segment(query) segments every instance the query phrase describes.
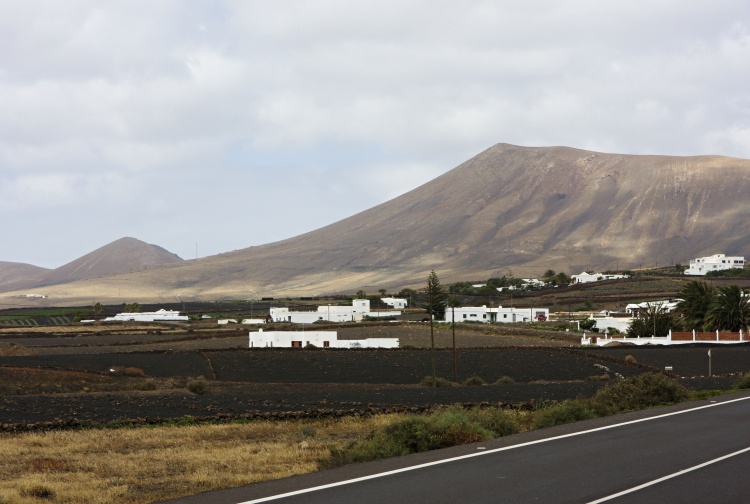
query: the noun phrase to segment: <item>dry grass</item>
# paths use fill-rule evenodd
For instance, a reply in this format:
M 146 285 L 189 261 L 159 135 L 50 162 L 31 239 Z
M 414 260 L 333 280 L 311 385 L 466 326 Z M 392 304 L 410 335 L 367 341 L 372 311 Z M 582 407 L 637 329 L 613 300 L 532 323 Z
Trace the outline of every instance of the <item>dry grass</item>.
M 328 456 L 330 445 L 339 447 L 397 419 L 398 414 L 361 419 L 351 418 L 338 420 L 271 422 L 257 422 L 241 424 L 50 432 L 0 436 L 0 502 L 27 503 L 51 502 L 62 503 L 144 503 L 315 471 L 318 458 Z

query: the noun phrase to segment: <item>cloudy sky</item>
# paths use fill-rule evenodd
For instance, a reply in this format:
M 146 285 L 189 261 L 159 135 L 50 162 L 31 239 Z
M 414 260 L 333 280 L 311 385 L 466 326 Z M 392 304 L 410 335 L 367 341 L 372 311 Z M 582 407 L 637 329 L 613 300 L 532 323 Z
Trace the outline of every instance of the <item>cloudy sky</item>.
M 750 158 L 750 4 L 744 0 L 657 0 L 648 2 L 586 0 L 492 1 L 186 1 L 0 0 L 0 259 L 54 268 L 126 235 L 164 247 L 189 260 L 215 254 L 278 240 L 326 225 L 383 202 L 428 181 L 496 143 L 536 146 L 561 145 L 617 153 L 690 155 L 717 154 Z

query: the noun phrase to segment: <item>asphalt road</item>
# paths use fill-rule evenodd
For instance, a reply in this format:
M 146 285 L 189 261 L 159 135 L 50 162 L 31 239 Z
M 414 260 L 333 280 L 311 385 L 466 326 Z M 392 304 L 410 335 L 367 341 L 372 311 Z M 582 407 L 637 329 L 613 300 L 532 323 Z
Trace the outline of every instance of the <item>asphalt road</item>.
M 634 413 L 532 432 L 488 442 L 365 464 L 196 496 L 175 501 L 183 503 L 234 503 L 277 502 L 281 504 L 298 503 L 505 503 L 543 502 L 548 503 L 665 503 L 750 502 L 750 479 L 746 476 L 750 463 L 750 430 L 746 427 L 750 414 L 750 393 L 739 393 L 705 401 Z

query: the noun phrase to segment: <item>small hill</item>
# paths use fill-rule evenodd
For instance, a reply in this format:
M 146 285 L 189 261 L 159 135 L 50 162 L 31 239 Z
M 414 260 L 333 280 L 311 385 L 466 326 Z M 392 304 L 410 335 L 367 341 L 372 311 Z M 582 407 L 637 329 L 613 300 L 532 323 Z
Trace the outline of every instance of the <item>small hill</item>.
M 20 285 L 23 283 L 32 283 L 37 282 L 47 273 L 52 270 L 24 263 L 6 262 L 0 261 L 0 290 L 5 286 Z
M 5 285 L 0 284 L 0 291 L 34 288 L 63 284 L 84 280 L 138 271 L 153 267 L 182 262 L 180 257 L 158 246 L 149 244 L 131 237 L 125 237 L 110 243 L 58 268 L 51 270 L 43 270 L 42 274 L 26 277 Z

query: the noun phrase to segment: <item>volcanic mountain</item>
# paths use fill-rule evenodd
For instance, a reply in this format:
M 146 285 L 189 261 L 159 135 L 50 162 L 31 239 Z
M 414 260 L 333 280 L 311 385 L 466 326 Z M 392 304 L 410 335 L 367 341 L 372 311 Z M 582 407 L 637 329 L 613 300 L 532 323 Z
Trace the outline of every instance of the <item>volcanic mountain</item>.
M 16 275 L 14 281 L 0 284 L 0 290 L 24 289 L 68 283 L 88 279 L 113 275 L 141 270 L 151 267 L 182 261 L 178 256 L 158 246 L 149 244 L 133 238 L 125 237 L 110 243 L 58 268 L 51 270 L 47 270 L 33 266 Z
M 676 157 L 671 156 L 606 154 L 563 147 L 532 148 L 498 144 L 428 183 L 390 201 L 320 229 L 279 242 L 253 247 L 194 261 L 177 262 L 128 276 L 128 282 L 104 279 L 95 288 L 108 290 L 126 285 L 140 286 L 132 295 L 172 297 L 176 291 L 184 297 L 211 298 L 233 296 L 245 298 L 285 294 L 302 295 L 422 285 L 433 268 L 444 282 L 487 278 L 512 273 L 516 276 L 537 276 L 547 269 L 577 274 L 584 270 L 629 269 L 688 262 L 689 258 L 717 253 L 750 256 L 750 222 L 746 218 L 750 205 L 744 198 L 750 191 L 750 161 L 720 156 Z M 88 282 L 80 288 L 91 289 L 94 285 Z

